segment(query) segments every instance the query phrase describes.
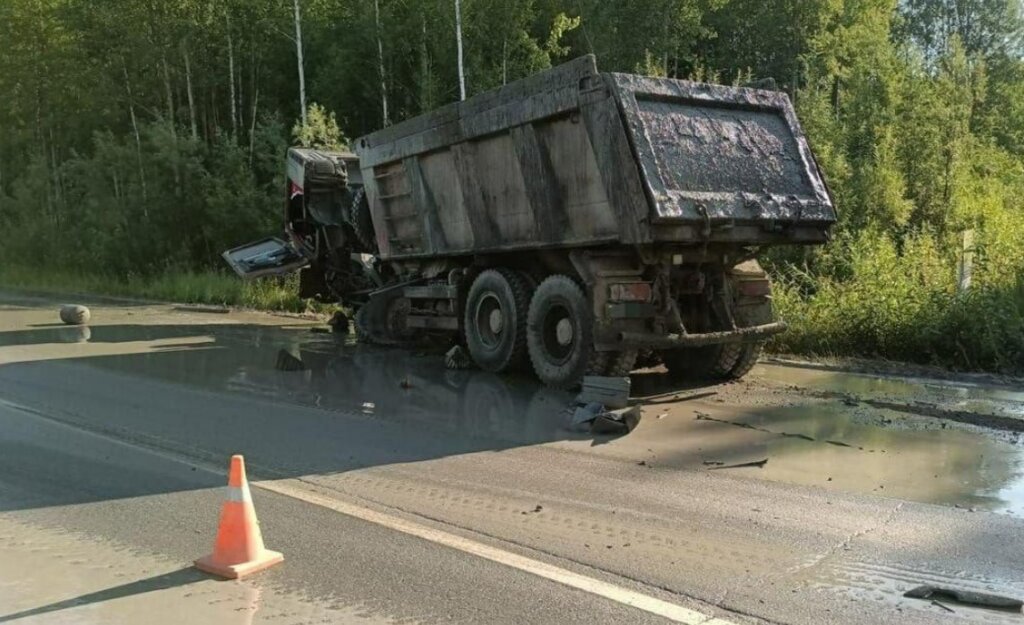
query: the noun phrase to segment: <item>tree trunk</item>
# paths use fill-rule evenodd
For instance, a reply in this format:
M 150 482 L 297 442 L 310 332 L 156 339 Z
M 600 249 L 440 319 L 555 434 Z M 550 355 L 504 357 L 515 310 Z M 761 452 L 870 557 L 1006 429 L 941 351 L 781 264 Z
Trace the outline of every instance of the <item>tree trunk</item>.
M 294 10 L 294 16 L 295 36 L 299 83 L 299 100 L 301 112 L 301 119 L 303 127 L 307 125 L 307 111 L 304 68 L 302 35 L 301 28 L 301 18 L 299 0 L 293 0 Z
M 189 108 L 191 137 L 195 142 L 198 138 L 196 114 L 191 74 L 190 59 L 187 46 L 183 44 L 182 49 L 183 56 L 186 75 L 186 89 Z
M 145 174 L 144 171 L 141 146 L 141 139 L 134 107 L 134 101 L 126 63 L 122 56 L 122 66 L 128 100 L 129 112 L 137 149 L 137 158 L 143 203 L 143 210 L 144 216 L 148 218 L 147 195 Z
M 180 196 L 181 190 L 181 180 L 180 169 L 178 161 L 178 141 L 176 127 L 174 100 L 166 56 L 161 57 L 167 101 L 169 129 L 175 153 L 172 169 L 175 183 L 174 192 L 176 196 Z
M 456 31 L 457 43 L 457 56 L 458 74 L 460 94 L 460 100 L 466 100 L 466 90 L 464 69 L 463 54 L 462 29 L 461 6 L 460 0 L 455 0 Z
M 161 56 L 161 60 L 163 77 L 166 97 L 166 101 L 168 113 L 168 119 L 170 123 L 171 134 L 176 136 L 174 102 L 168 64 L 165 56 Z
M 381 89 L 382 109 L 383 126 L 389 126 L 389 121 L 388 106 L 384 63 L 380 15 L 379 0 L 374 0 L 375 16 L 376 33 L 378 53 L 379 73 Z
M 259 91 L 258 80 L 258 73 L 259 69 L 258 65 L 259 59 L 257 55 L 255 46 L 253 46 L 251 52 L 250 75 L 250 87 L 253 101 L 252 106 L 249 135 L 249 163 L 251 169 L 254 157 L 254 137 L 258 114 Z
M 236 102 L 235 79 L 233 45 L 231 33 L 230 18 L 226 13 L 225 18 L 227 33 L 228 61 L 229 61 L 229 92 L 232 138 L 237 137 L 237 119 Z

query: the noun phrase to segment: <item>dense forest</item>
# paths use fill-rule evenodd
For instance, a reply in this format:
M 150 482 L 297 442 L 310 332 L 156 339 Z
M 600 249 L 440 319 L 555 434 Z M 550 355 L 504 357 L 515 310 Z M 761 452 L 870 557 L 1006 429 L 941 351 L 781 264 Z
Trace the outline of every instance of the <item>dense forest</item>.
M 777 281 L 777 306 L 794 328 L 776 343 L 776 349 L 819 354 L 863 354 L 975 369 L 1024 371 L 1024 20 L 1019 0 L 460 0 L 465 90 L 469 96 L 588 52 L 596 54 L 599 68 L 734 84 L 769 77 L 794 100 L 842 215 L 832 243 L 822 249 L 773 250 L 766 260 Z M 219 251 L 279 228 L 284 149 L 290 144 L 342 145 L 348 139 L 460 98 L 455 0 L 2 0 L 0 14 L 0 256 L 5 267 L 31 267 L 35 272 L 70 271 L 120 282 L 164 279 L 168 273 L 220 270 Z

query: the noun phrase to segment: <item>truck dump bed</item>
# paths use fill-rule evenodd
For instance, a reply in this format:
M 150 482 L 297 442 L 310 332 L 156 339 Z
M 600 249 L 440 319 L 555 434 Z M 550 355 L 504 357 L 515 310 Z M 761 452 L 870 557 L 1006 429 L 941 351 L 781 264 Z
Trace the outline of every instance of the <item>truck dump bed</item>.
M 360 138 L 355 142 L 382 259 L 397 259 L 606 244 L 734 244 L 821 243 L 836 218 L 831 200 L 786 94 L 597 71 L 593 56 L 586 57 Z

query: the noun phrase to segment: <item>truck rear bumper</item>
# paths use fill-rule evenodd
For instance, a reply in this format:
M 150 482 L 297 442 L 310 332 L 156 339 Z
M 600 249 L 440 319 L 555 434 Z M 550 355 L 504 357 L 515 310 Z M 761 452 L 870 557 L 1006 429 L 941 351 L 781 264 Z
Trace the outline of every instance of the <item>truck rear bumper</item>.
M 675 334 L 663 335 L 651 333 L 633 332 L 620 332 L 621 347 L 632 348 L 667 349 L 689 347 L 698 347 L 708 345 L 741 342 L 754 342 L 764 340 L 787 329 L 785 322 L 780 321 L 761 325 L 742 328 L 734 330 L 695 334 Z

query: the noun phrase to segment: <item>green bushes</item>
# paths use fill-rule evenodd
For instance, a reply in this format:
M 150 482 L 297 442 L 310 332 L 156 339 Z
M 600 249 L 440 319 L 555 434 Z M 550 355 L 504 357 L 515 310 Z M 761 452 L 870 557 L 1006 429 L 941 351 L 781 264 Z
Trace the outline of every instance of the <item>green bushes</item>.
M 963 370 L 986 370 L 1013 373 L 1024 372 L 1024 283 L 1021 270 L 1002 274 L 998 263 L 988 265 L 980 252 L 971 288 L 958 294 L 956 255 L 939 251 L 956 247 L 937 244 L 934 237 L 923 234 L 907 238 L 900 251 L 889 236 L 869 231 L 846 246 L 838 246 L 830 253 L 846 255 L 850 273 L 842 278 L 819 275 L 813 278 L 789 265 L 775 265 L 777 311 L 790 325 L 790 331 L 776 337 L 769 347 L 775 351 L 813 355 L 867 356 L 950 367 Z

